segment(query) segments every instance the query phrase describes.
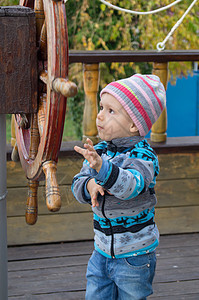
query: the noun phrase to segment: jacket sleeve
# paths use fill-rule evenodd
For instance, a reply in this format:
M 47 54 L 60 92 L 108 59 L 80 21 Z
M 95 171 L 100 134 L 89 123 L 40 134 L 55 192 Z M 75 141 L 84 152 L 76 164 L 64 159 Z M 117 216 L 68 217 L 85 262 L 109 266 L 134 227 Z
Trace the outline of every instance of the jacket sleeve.
M 103 160 L 102 167 L 100 171 L 95 177 L 97 183 L 104 187 L 108 191 L 116 197 L 123 200 L 128 200 L 134 198 L 141 193 L 148 189 L 151 183 L 153 182 L 155 174 L 156 163 L 154 163 L 157 158 L 156 158 L 149 153 L 148 159 L 146 159 L 146 154 L 144 159 L 139 158 L 130 156 L 125 159 L 121 167 L 116 166 L 113 162 Z
M 91 204 L 90 197 L 87 195 L 89 194 L 85 192 L 85 188 L 88 181 L 96 175 L 96 173 L 92 174 L 92 170 L 89 166 L 86 161 L 85 161 L 81 170 L 73 179 L 71 188 L 74 196 L 78 202 L 83 203 L 87 203 Z
M 97 174 L 97 172 L 91 168 L 90 168 L 89 164 L 87 160 L 85 160 L 83 164 L 83 166 L 81 170 L 73 179 L 71 188 L 74 196 L 78 202 L 79 201 L 81 203 L 87 203 L 91 204 L 91 198 L 87 190 L 86 189 L 87 182 L 92 178 L 94 178 Z M 103 150 L 107 145 L 107 143 L 105 142 L 100 142 L 99 144 L 95 145 L 95 148 L 99 155 L 101 156 Z

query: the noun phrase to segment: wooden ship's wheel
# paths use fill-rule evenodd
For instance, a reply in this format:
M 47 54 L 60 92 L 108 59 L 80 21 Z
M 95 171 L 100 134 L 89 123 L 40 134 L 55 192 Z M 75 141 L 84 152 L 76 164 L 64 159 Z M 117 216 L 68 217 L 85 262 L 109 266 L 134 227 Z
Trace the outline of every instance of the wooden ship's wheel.
M 56 173 L 58 157 L 58 153 L 61 143 L 65 117 L 66 105 L 66 97 L 73 96 L 77 93 L 77 86 L 68 80 L 68 66 L 69 62 L 68 55 L 68 40 L 66 20 L 65 7 L 63 1 L 57 0 L 20 0 L 20 5 L 29 7 L 34 9 L 36 18 L 36 24 L 38 56 L 38 100 L 39 104 L 37 113 L 28 115 L 20 114 L 15 115 L 15 129 L 18 152 L 22 166 L 28 179 L 29 190 L 28 194 L 26 212 L 26 222 L 29 224 L 35 224 L 37 217 L 37 192 L 39 181 L 46 179 L 46 202 L 47 206 L 50 211 L 58 211 L 61 206 L 61 201 L 58 184 L 56 178 Z

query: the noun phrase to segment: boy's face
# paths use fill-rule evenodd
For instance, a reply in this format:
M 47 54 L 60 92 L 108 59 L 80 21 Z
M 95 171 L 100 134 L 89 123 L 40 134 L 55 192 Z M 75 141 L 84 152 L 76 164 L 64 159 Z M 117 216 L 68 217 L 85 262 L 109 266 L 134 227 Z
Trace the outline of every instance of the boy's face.
M 99 136 L 102 140 L 109 141 L 113 140 L 112 139 L 132 136 L 139 135 L 138 129 L 137 128 L 127 113 L 117 99 L 111 95 L 107 93 L 106 93 L 102 95 L 100 103 L 100 110 L 97 116 L 96 122 Z

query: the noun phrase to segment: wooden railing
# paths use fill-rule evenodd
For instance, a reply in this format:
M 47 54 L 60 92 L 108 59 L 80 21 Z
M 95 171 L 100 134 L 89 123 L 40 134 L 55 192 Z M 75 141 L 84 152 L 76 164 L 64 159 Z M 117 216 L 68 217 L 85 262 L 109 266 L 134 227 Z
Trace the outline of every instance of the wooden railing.
M 70 51 L 69 56 L 69 63 L 83 63 L 83 69 L 84 87 L 85 95 L 85 104 L 83 120 L 83 143 L 88 136 L 95 144 L 98 140 L 97 131 L 95 120 L 97 115 L 97 94 L 99 86 L 100 69 L 99 64 L 103 62 L 107 63 L 114 62 L 153 62 L 153 74 L 159 76 L 166 89 L 167 88 L 168 74 L 168 63 L 172 61 L 199 61 L 199 50 L 184 51 L 180 50 L 176 51 L 166 51 L 162 52 L 152 51 L 85 51 Z M 167 113 L 165 109 L 156 123 L 153 125 L 151 133 L 151 141 L 156 142 L 166 142 L 167 118 Z

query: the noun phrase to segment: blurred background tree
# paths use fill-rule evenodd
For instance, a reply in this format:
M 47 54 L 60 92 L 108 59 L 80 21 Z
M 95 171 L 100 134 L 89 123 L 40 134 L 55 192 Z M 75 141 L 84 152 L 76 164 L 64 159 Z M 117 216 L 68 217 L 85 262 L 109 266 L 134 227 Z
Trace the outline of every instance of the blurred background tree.
M 167 34 L 184 13 L 193 0 L 182 1 L 169 9 L 156 14 L 144 15 L 134 15 L 114 10 L 103 4 L 98 0 L 68 0 L 66 3 L 66 9 L 70 50 L 130 50 L 134 51 L 139 50 L 156 50 L 156 44 L 163 41 Z M 171 50 L 184 49 L 182 50 L 199 49 L 199 7 L 195 5 L 166 44 L 166 49 Z M 108 82 L 129 76 L 135 73 L 150 73 L 152 69 L 152 64 L 148 63 L 136 63 L 114 63 L 100 64 L 100 89 L 105 86 Z M 69 73 L 72 80 L 78 83 L 79 91 L 75 99 L 68 99 L 68 106 L 71 114 L 70 119 L 74 124 L 77 137 L 81 139 L 81 124 L 84 104 L 83 93 L 83 87 L 82 64 L 71 64 Z M 169 4 L 173 1 L 171 0 L 139 0 L 111 0 L 110 3 L 126 9 L 138 11 L 150 11 Z M 192 71 L 193 67 L 191 62 L 171 62 L 169 65 L 169 76 L 173 81 L 178 76 L 185 76 Z M 18 4 L 18 0 L 0 0 L 0 5 L 14 5 Z

